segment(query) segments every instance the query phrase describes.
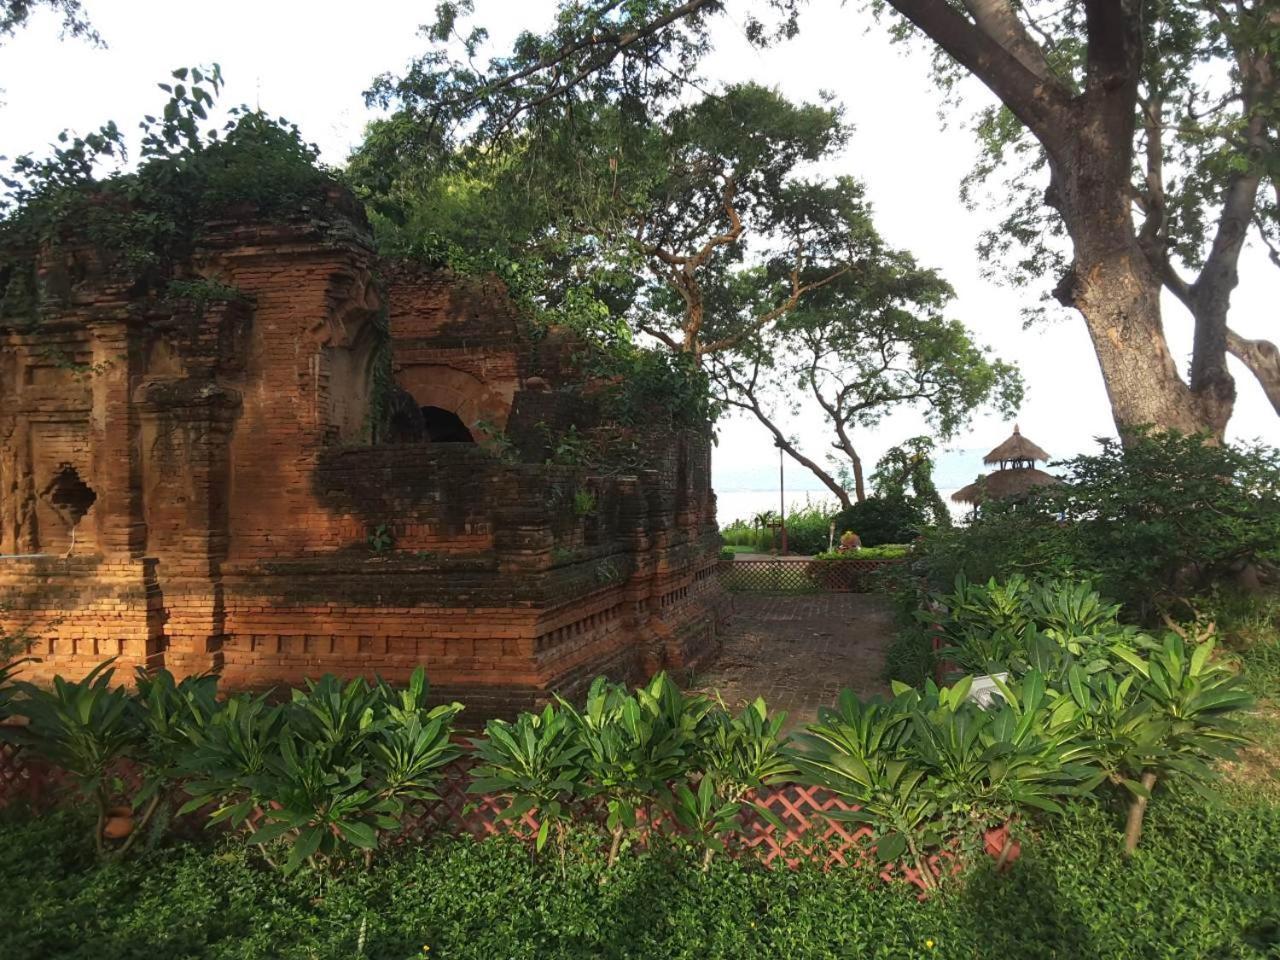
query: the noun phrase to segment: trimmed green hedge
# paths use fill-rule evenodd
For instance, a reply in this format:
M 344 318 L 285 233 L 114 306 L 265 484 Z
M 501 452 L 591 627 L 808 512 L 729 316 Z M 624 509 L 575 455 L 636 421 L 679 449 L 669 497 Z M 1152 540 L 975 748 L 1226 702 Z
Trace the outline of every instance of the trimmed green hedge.
M 570 855 L 563 869 L 553 860 L 532 863 L 525 848 L 510 840 L 444 840 L 379 861 L 374 870 L 328 877 L 309 871 L 287 880 L 259 865 L 241 848 L 178 844 L 132 860 L 101 864 L 83 851 L 83 826 L 67 815 L 0 824 L 0 871 L 7 889 L 0 952 L 6 960 L 208 958 L 307 958 L 615 958 L 764 958 L 907 957 L 1126 958 L 1262 958 L 1280 942 L 1280 807 L 1210 805 L 1181 795 L 1153 804 L 1147 838 L 1131 862 L 1119 856 L 1116 812 L 1085 805 L 1046 829 L 1005 876 L 984 864 L 933 899 L 920 903 L 912 889 L 886 887 L 858 869 L 768 871 L 757 864 L 717 858 L 706 875 L 696 866 L 696 855 L 669 848 L 623 858 L 612 870 L 601 867 L 599 856 Z

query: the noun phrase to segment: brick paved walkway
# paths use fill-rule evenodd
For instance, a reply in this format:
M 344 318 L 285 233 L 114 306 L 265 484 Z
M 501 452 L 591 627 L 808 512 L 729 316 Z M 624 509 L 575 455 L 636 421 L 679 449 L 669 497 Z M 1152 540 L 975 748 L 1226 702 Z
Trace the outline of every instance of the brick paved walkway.
M 847 686 L 863 697 L 888 689 L 881 678 L 885 652 L 893 634 L 892 612 L 885 598 L 872 594 L 829 593 L 793 596 L 745 594 L 733 595 L 734 613 L 719 656 L 694 678 L 697 687 L 708 692 L 718 691 L 728 706 L 735 709 L 762 695 L 771 709 L 787 710 L 789 728 L 815 720 L 818 706 L 834 704 L 839 691 Z

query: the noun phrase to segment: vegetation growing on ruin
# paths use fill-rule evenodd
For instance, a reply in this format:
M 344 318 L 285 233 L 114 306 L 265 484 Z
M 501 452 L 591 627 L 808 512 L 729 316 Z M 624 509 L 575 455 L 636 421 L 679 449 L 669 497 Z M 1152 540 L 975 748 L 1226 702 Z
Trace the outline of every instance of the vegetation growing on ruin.
M 0 315 L 9 323 L 37 324 L 47 303 L 64 299 L 79 278 L 54 275 L 39 282 L 37 264 L 60 250 L 77 251 L 83 272 L 104 278 L 133 294 L 182 295 L 185 284 L 200 280 L 174 276 L 206 224 L 220 217 L 291 216 L 322 200 L 330 177 L 317 161 L 318 153 L 289 122 L 246 107 L 231 108 L 229 119 L 218 128 L 209 122 L 209 113 L 223 84 L 219 66 L 176 69 L 170 81 L 160 85 L 167 98 L 158 114 L 141 119 L 141 144 L 135 168 L 128 170 L 125 132 L 112 120 L 84 137 L 62 132 L 49 156 L 20 155 L 2 181 L 7 191 L 0 202 Z

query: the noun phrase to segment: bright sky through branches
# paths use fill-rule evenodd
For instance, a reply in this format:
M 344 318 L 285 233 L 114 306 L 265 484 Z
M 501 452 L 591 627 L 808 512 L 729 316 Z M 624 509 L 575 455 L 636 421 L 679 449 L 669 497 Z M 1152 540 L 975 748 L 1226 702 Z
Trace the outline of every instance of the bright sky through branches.
M 711 86 L 748 79 L 777 86 L 792 100 L 813 99 L 824 89 L 845 105 L 856 132 L 835 173 L 850 173 L 866 181 L 880 231 L 889 243 L 912 251 L 923 265 L 938 267 L 958 292 L 951 313 L 1022 370 L 1030 390 L 1019 418 L 1025 430 L 1056 456 L 1090 449 L 1092 437 L 1113 432 L 1110 412 L 1083 322 L 1073 311 L 1057 322 L 1022 331 L 1019 308 L 1032 294 L 1002 288 L 983 278 L 975 251 L 977 236 L 996 216 L 966 211 L 958 199 L 958 187 L 977 150 L 956 116 L 947 129 L 939 128 L 939 94 L 929 85 L 927 56 L 890 45 L 885 31 L 866 20 L 856 4 L 817 0 L 807 6 L 796 41 L 758 52 L 741 35 L 747 4 L 730 0 L 728 16 L 715 19 L 716 50 L 704 67 Z M 159 0 L 88 0 L 87 12 L 109 46 L 101 50 L 77 40 L 58 41 L 57 18 L 43 10 L 0 50 L 0 155 L 39 150 L 65 126 L 84 133 L 113 118 L 129 133 L 143 114 L 157 111 L 164 98 L 154 86 L 174 67 L 219 61 L 227 80 L 223 107 L 245 102 L 294 121 L 330 164 L 341 164 L 370 116 L 360 96 L 376 73 L 399 70 L 426 45 L 415 29 L 430 17 L 430 4 L 405 0 L 368 0 L 358 5 L 292 0 L 227 0 L 213 7 L 193 8 Z M 1258 250 L 1247 250 L 1241 262 L 1241 284 L 1233 299 L 1232 324 L 1243 336 L 1273 336 L 1279 275 Z M 746 466 L 777 467 L 765 431 L 753 421 L 736 418 L 723 421 L 717 458 L 717 487 Z M 491 29 L 496 49 L 505 49 L 519 28 L 544 29 L 555 6 L 550 0 L 477 0 L 478 21 Z M 1232 359 L 1239 397 L 1228 435 L 1280 444 L 1280 423 L 1249 373 Z M 862 442 L 866 461 L 872 464 L 885 448 L 923 430 L 918 418 L 899 414 Z M 1191 323 L 1182 307 L 1166 295 L 1165 318 L 1179 363 L 1187 363 Z M 986 450 L 1007 436 L 1011 425 L 986 417 L 954 445 Z M 802 407 L 789 426 L 818 458 L 828 442 L 817 416 Z M 980 99 L 986 92 L 973 82 L 969 94 Z M 787 471 L 800 483 L 800 467 Z

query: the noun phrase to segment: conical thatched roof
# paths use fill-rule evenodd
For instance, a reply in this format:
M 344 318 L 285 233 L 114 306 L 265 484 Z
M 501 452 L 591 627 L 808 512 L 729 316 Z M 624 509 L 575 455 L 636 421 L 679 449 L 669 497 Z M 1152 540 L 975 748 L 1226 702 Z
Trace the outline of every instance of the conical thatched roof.
M 1040 487 L 1060 485 L 1064 482 L 1057 477 L 1032 467 L 1000 469 L 984 477 L 979 477 L 975 483 L 963 487 L 951 496 L 954 501 L 977 505 L 988 499 L 1000 499 L 1023 494 Z
M 1012 435 L 986 455 L 983 463 L 990 464 L 996 464 L 1006 462 L 1025 461 L 1032 464 L 1036 461 L 1049 461 L 1049 454 L 1033 442 L 1021 435 L 1019 426 L 1015 425 Z

